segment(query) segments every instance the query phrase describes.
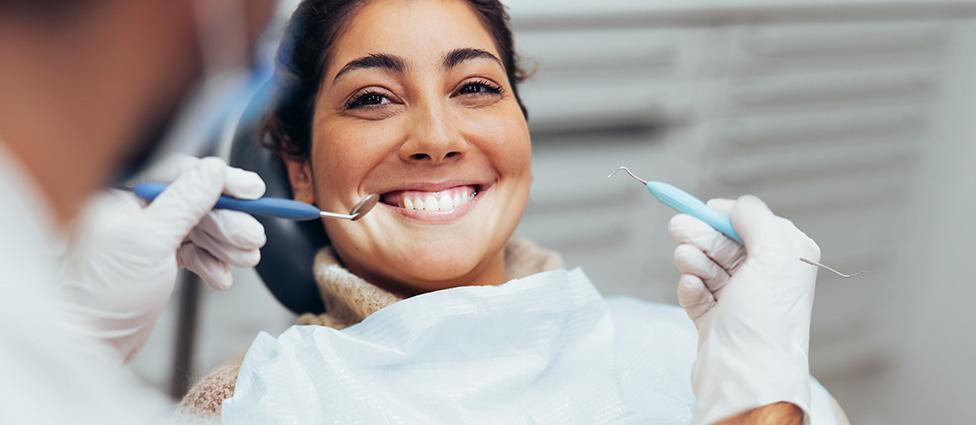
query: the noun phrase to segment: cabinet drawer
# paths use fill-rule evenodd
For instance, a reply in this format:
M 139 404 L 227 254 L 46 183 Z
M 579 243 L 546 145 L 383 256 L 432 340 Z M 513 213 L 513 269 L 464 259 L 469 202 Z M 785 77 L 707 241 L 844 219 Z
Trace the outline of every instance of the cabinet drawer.
M 724 155 L 730 151 L 738 152 L 764 150 L 771 148 L 794 149 L 810 146 L 838 145 L 867 140 L 902 140 L 908 138 L 922 141 L 928 132 L 929 111 L 926 104 L 905 104 L 865 108 L 832 108 L 820 111 L 734 118 L 725 121 L 716 138 L 712 140 L 711 147 L 717 150 L 716 155 Z
M 953 36 L 953 26 L 944 22 L 875 22 L 871 23 L 826 23 L 771 25 L 759 27 L 743 27 L 738 32 L 732 57 L 732 67 L 735 73 L 741 75 L 766 75 L 782 73 L 807 72 L 813 69 L 884 69 L 895 64 L 928 64 L 939 63 Z
M 925 51 L 944 48 L 948 41 L 951 33 L 945 22 L 892 22 L 822 23 L 771 25 L 744 29 L 738 38 L 738 46 L 744 54 L 762 57 L 831 56 L 854 54 L 866 54 L 896 51 Z
M 710 160 L 705 168 L 708 179 L 711 183 L 743 188 L 756 188 L 766 185 L 813 181 L 833 176 L 851 178 L 856 178 L 868 174 L 892 170 L 899 172 L 919 160 L 921 154 L 919 150 L 920 143 L 909 139 L 899 138 L 894 140 L 869 143 L 854 143 L 830 146 L 809 146 L 802 149 L 780 150 L 747 153 Z
M 897 102 L 928 103 L 937 93 L 937 74 L 931 69 L 899 70 L 863 72 L 846 72 L 792 75 L 752 79 L 741 79 L 730 83 L 729 107 L 732 114 L 743 115 L 786 109 L 793 110 L 809 109 L 814 110 L 837 105 L 883 105 Z

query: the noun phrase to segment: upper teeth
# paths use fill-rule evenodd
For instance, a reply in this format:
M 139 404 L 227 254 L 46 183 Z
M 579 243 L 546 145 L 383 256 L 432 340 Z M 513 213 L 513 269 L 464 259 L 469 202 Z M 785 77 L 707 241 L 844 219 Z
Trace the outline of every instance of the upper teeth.
M 469 186 L 462 188 L 454 188 L 446 191 L 434 193 L 426 192 L 408 192 L 404 193 L 399 206 L 406 209 L 424 211 L 450 211 L 461 205 L 471 201 L 475 196 L 474 189 Z

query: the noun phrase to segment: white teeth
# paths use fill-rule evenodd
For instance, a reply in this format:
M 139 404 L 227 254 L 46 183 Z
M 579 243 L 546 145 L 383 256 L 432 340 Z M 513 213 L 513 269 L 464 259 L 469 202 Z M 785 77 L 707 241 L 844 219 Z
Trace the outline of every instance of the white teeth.
M 474 199 L 477 195 L 472 191 L 459 191 L 448 192 L 447 191 L 440 193 L 422 193 L 415 192 L 411 194 L 405 194 L 402 199 L 402 203 L 401 207 L 409 210 L 434 212 L 439 211 L 452 211 L 456 208 Z
M 451 196 L 447 194 L 442 194 L 439 200 L 439 207 L 441 211 L 448 211 L 453 210 L 454 206 L 453 200 L 452 200 Z

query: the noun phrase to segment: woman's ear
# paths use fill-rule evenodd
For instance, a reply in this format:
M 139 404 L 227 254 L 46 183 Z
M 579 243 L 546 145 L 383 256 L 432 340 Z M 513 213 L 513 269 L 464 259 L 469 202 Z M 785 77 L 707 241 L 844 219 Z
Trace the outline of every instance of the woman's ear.
M 293 199 L 313 205 L 315 200 L 313 182 L 311 171 L 310 161 L 306 159 L 304 160 L 298 160 L 285 158 L 284 161 L 287 169 L 289 180 L 293 193 Z

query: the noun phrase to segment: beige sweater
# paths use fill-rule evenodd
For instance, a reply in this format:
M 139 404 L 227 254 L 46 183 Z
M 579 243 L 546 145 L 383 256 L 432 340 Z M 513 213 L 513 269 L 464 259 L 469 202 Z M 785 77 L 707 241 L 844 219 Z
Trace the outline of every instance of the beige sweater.
M 331 249 L 323 248 L 315 258 L 314 275 L 328 313 L 317 315 L 304 313 L 296 322 L 301 325 L 317 325 L 340 329 L 353 325 L 378 310 L 400 300 L 395 295 L 363 280 L 342 267 Z M 182 400 L 181 407 L 182 413 L 201 418 L 213 418 L 219 416 L 222 402 L 232 396 L 243 357 L 242 353 L 217 368 L 197 383 Z M 557 253 L 539 247 L 532 242 L 512 239 L 505 249 L 506 272 L 509 279 L 520 278 L 544 271 L 565 267 L 561 258 Z

